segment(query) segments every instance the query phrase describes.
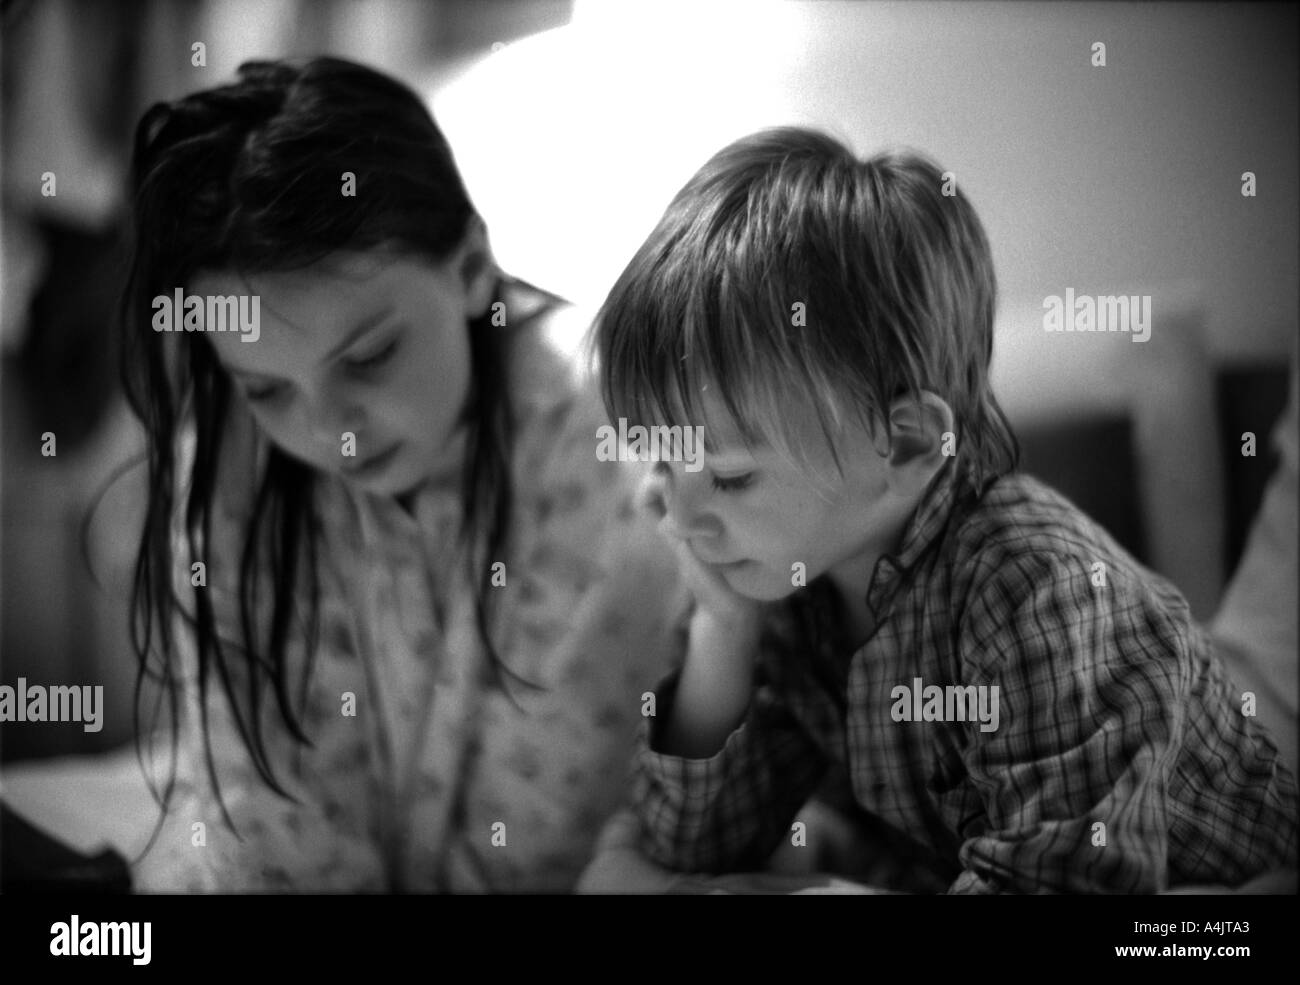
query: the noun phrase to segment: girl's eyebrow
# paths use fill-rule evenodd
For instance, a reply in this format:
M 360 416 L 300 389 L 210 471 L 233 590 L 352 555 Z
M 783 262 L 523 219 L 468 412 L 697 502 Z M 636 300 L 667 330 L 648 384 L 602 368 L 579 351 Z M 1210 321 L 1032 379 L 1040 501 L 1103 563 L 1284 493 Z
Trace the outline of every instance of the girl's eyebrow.
M 250 382 L 279 383 L 286 382 L 282 379 L 277 377 L 244 370 L 228 366 L 227 369 L 231 374 Z
M 389 304 L 379 312 L 364 319 L 349 330 L 345 337 L 326 354 L 322 361 L 326 363 L 331 361 L 369 331 L 391 317 L 395 310 L 395 305 Z

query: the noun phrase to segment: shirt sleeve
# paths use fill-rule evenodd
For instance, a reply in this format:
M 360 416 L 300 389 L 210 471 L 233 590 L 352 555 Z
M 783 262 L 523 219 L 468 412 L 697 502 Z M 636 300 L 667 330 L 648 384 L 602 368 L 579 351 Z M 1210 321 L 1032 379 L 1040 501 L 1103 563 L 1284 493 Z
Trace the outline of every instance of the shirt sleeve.
M 1001 564 L 967 611 L 960 630 L 963 684 L 991 688 L 998 697 L 996 727 L 988 733 L 972 722 L 964 758 L 971 779 L 981 791 L 986 818 L 959 847 L 962 872 L 949 888 L 951 893 L 1046 892 L 1154 892 L 1166 887 L 1170 788 L 1182 724 L 1187 674 L 1184 630 L 1148 599 L 1134 572 L 1099 572 L 1084 559 L 1033 556 Z
M 659 722 L 670 717 L 679 677 L 674 671 L 656 691 L 656 716 L 643 722 L 634 793 L 646 838 L 645 850 L 656 862 L 680 871 L 717 873 L 761 868 L 781 840 L 791 832 L 791 822 L 818 785 L 829 764 L 821 748 L 775 691 L 761 676 L 745 718 L 715 755 L 707 759 L 688 759 L 659 752 Z

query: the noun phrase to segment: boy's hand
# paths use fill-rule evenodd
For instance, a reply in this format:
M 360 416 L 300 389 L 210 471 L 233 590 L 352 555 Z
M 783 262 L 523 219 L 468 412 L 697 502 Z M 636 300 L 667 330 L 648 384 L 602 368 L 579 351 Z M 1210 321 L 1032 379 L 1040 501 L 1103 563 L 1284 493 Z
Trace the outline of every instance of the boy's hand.
M 741 631 L 757 627 L 761 610 L 761 603 L 741 595 L 731 588 L 715 570 L 697 559 L 686 542 L 669 537 L 684 582 L 696 603 L 693 619 L 704 618 L 724 628 L 733 628 Z
M 738 628 L 754 626 L 758 622 L 761 604 L 738 593 L 730 587 L 717 571 L 700 561 L 694 554 L 686 542 L 663 532 L 662 522 L 659 530 L 673 549 L 683 581 L 695 601 L 696 614 L 706 613 L 709 619 L 722 625 Z M 643 483 L 639 492 L 641 503 L 657 519 L 662 521 L 667 512 L 663 493 L 662 480 L 652 472 Z
M 682 576 L 696 603 L 690 620 L 689 643 L 671 716 L 662 731 L 658 751 L 697 760 L 714 756 L 743 718 L 751 696 L 761 628 L 761 603 L 736 593 L 716 571 L 698 559 L 684 540 L 669 536 L 669 540 L 676 555 Z M 652 473 L 641 489 L 641 504 L 662 521 L 666 513 L 662 478 Z
M 641 821 L 634 812 L 624 809 L 613 815 L 600 834 L 590 862 L 579 879 L 575 892 L 582 894 L 619 893 L 638 893 L 663 894 L 671 892 L 686 878 L 655 863 L 641 851 Z

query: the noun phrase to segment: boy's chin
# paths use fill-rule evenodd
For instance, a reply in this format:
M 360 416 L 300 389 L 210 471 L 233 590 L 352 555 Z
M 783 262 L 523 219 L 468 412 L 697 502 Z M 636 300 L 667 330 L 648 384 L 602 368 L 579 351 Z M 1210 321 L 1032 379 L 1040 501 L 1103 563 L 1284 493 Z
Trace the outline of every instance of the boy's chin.
M 793 594 L 798 586 L 792 585 L 791 580 L 755 563 L 751 562 L 738 568 L 722 571 L 722 576 L 732 590 L 750 600 L 761 602 L 772 602 L 779 601 Z

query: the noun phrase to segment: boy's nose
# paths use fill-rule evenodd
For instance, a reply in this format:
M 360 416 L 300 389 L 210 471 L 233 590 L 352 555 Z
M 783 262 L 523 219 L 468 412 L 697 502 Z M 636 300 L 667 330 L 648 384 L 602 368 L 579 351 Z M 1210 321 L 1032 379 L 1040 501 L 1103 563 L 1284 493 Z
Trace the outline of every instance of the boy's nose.
M 668 466 L 658 463 L 648 481 L 643 494 L 646 502 L 654 515 L 660 517 L 661 529 L 670 536 L 683 540 L 695 537 L 715 535 L 720 532 L 720 525 L 716 518 L 698 508 L 699 480 L 674 477 Z
M 667 493 L 666 489 L 667 479 L 661 472 L 660 466 L 656 465 L 653 470 L 646 474 L 637 491 L 638 506 L 648 509 L 656 519 L 662 520 L 665 515 L 667 507 Z

